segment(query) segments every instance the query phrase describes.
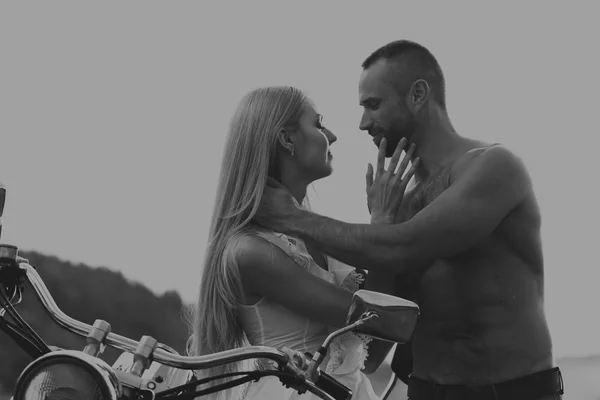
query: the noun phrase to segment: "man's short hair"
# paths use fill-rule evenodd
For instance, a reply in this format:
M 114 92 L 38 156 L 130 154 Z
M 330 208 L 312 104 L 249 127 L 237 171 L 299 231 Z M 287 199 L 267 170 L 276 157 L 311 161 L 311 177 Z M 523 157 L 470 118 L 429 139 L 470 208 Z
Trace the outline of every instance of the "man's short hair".
M 410 68 L 410 74 L 415 77 L 414 80 L 423 79 L 427 81 L 434 96 L 437 101 L 444 109 L 446 108 L 445 93 L 445 81 L 443 73 L 439 64 L 436 59 L 428 49 L 418 43 L 407 40 L 398 40 L 387 44 L 374 51 L 370 56 L 366 58 L 362 64 L 363 69 L 369 68 L 372 64 L 381 59 L 390 60 L 406 60 Z

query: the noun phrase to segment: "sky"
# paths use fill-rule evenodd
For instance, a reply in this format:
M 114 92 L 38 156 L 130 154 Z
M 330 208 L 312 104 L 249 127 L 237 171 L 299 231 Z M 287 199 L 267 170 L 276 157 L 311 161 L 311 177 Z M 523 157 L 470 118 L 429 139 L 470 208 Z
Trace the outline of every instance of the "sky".
M 600 354 L 598 263 L 596 253 L 600 195 L 596 187 L 596 150 L 599 74 L 597 39 L 600 35 L 590 2 L 494 2 L 415 3 L 407 7 L 400 2 L 245 2 L 90 2 L 0 2 L 0 181 L 8 188 L 2 242 L 56 256 L 66 261 L 110 268 L 158 293 L 174 289 L 189 303 L 196 297 L 227 127 L 237 102 L 248 90 L 265 85 L 294 85 L 306 92 L 339 140 L 333 146 L 334 174 L 315 184 L 310 196 L 314 211 L 349 222 L 368 222 L 364 179 L 367 163 L 375 161 L 377 150 L 366 133 L 359 131 L 358 81 L 361 62 L 379 46 L 397 39 L 411 39 L 428 47 L 438 59 L 446 76 L 448 111 L 460 135 L 507 145 L 521 157 L 530 171 L 542 212 L 547 314 L 557 356 Z

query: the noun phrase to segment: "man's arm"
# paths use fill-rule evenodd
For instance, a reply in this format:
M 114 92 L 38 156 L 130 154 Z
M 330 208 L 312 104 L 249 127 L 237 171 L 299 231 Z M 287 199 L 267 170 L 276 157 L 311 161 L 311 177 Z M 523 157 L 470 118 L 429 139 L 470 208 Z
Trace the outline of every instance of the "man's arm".
M 448 257 L 470 248 L 490 234 L 513 209 L 522 203 L 532 189 L 529 177 L 523 163 L 507 149 L 497 146 L 486 150 L 468 162 L 464 169 L 458 173 L 449 188 L 411 219 L 401 224 L 389 225 L 349 224 L 301 210 L 288 218 L 287 231 L 309 240 L 326 253 L 339 260 L 355 267 L 370 270 L 389 270 L 399 273 L 418 273 L 436 259 Z

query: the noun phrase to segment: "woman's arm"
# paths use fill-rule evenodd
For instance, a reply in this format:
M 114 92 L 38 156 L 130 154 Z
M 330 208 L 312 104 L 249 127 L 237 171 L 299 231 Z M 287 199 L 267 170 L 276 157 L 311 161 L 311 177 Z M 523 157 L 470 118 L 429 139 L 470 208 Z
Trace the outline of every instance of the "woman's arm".
M 318 322 L 336 328 L 345 326 L 347 313 L 352 299 L 352 292 L 348 291 L 309 273 L 296 263 L 282 250 L 273 244 L 262 238 L 254 236 L 245 236 L 240 239 L 235 251 L 235 256 L 242 279 L 244 288 L 254 293 L 265 297 L 301 315 Z

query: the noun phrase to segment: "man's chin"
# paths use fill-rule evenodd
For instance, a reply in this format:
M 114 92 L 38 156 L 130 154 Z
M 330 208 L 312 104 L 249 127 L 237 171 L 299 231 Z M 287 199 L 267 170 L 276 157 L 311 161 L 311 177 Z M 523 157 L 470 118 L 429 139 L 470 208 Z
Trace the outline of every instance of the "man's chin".
M 394 143 L 388 142 L 386 149 L 386 152 L 385 157 L 388 158 L 392 157 L 399 143 L 399 141 L 395 141 Z
M 399 137 L 398 136 L 397 140 L 390 140 L 388 137 L 388 142 L 386 148 L 386 158 L 388 158 L 392 157 L 401 140 L 406 137 L 407 141 L 407 142 L 411 139 L 406 135 L 404 135 Z M 406 143 L 403 150 L 404 151 L 408 150 L 409 147 L 408 143 L 407 143 Z
M 385 150 L 385 158 L 389 158 L 394 155 L 395 150 L 396 152 L 396 147 L 398 147 L 398 146 L 397 142 L 395 145 L 387 147 Z
M 397 144 L 393 145 L 390 145 L 389 141 L 386 147 L 386 151 L 385 156 L 386 158 L 390 158 L 393 154 L 397 146 Z M 379 145 L 375 144 L 375 146 L 378 150 L 379 149 Z

